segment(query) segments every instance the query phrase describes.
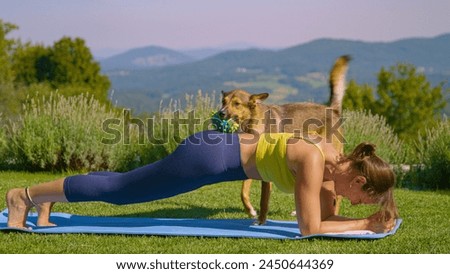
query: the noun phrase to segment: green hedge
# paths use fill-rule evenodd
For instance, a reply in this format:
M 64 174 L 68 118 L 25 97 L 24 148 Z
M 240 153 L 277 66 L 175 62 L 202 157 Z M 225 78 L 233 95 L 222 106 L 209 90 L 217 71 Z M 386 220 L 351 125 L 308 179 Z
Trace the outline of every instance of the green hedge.
M 373 115 L 365 111 L 345 111 L 343 114 L 344 120 L 343 125 L 345 142 L 344 149 L 344 153 L 350 153 L 356 146 L 362 142 L 369 142 L 376 145 L 376 153 L 387 162 L 397 165 L 405 163 L 407 161 L 408 150 L 403 142 L 398 137 L 387 123 L 383 116 Z
M 68 97 L 56 93 L 50 96 L 45 96 L 39 99 L 30 99 L 23 109 L 22 113 L 16 121 L 12 121 L 0 130 L 0 168 L 5 169 L 66 171 L 70 170 L 77 171 L 105 170 L 126 171 L 160 159 L 174 150 L 182 139 L 195 132 L 207 128 L 210 112 L 218 107 L 214 96 L 202 95 L 200 91 L 196 96 L 186 96 L 185 102 L 171 101 L 154 116 L 132 117 L 129 110 L 118 110 L 101 104 L 90 96 L 84 95 Z M 174 124 L 177 119 L 181 124 L 175 132 Z
M 102 133 L 101 124 L 103 120 L 116 116 L 114 112 L 106 106 L 102 105 L 91 97 L 83 95 L 71 97 L 66 97 L 56 94 L 38 99 L 30 99 L 24 107 L 23 111 L 18 120 L 10 123 L 7 134 L 9 140 L 7 150 L 10 158 L 7 164 L 13 167 L 34 170 L 86 170 L 107 168 L 110 153 L 106 147 L 101 144 Z
M 421 189 L 450 189 L 450 122 L 446 117 L 434 127 L 427 130 L 425 135 L 421 135 L 417 144 L 419 155 L 421 165 L 418 165 L 413 168 L 410 173 L 408 179 L 412 186 Z
M 0 169 L 5 169 L 6 166 L 7 168 L 7 160 L 11 158 L 9 153 L 8 152 L 8 141 L 9 141 L 7 137 L 5 128 L 4 126 L 0 126 Z M 0 113 L 0 118 L 2 118 L 1 115 Z
M 210 121 L 211 112 L 219 108 L 218 100 L 216 100 L 215 93 L 208 95 L 200 91 L 195 95 L 187 95 L 183 101 L 179 100 L 170 100 L 164 107 L 162 102 L 159 112 L 151 116 L 136 117 L 132 117 L 128 111 L 124 112 L 121 119 L 125 125 L 129 123 L 132 131 L 129 144 L 118 144 L 113 146 L 127 146 L 126 150 L 118 148 L 111 162 L 110 167 L 115 170 L 122 171 L 129 170 L 158 160 L 168 155 L 177 147 L 181 140 L 196 132 L 211 128 Z M 121 130 L 121 134 L 125 133 Z

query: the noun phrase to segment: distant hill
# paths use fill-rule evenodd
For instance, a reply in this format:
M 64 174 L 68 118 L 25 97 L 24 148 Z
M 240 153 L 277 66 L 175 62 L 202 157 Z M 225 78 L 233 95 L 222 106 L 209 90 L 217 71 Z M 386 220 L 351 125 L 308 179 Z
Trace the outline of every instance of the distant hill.
M 182 53 L 162 47 L 152 46 L 147 47 L 138 48 L 104 59 L 100 61 L 101 66 L 103 71 L 120 70 L 132 70 L 166 66 L 171 65 L 175 65 L 194 61 L 194 58 Z
M 429 80 L 434 84 L 450 80 L 450 33 L 433 38 L 414 38 L 385 43 L 373 43 L 358 41 L 327 39 L 321 39 L 289 48 L 278 50 L 251 49 L 222 52 L 204 59 L 195 61 L 189 58 L 179 59 L 178 64 L 173 63 L 168 66 L 161 65 L 133 67 L 118 66 L 113 70 L 111 65 L 101 67 L 110 77 L 114 91 L 114 98 L 118 104 L 132 108 L 137 112 L 150 112 L 158 110 L 161 99 L 178 98 L 186 93 L 193 93 L 200 89 L 206 92 L 243 88 L 251 92 L 270 92 L 269 100 L 277 103 L 299 101 L 308 101 L 325 102 L 329 97 L 328 80 L 328 73 L 335 59 L 340 55 L 349 54 L 353 57 L 348 74 L 348 79 L 354 79 L 359 83 L 377 83 L 376 74 L 383 67 L 388 67 L 401 62 L 412 64 L 425 73 Z M 118 55 L 108 60 L 119 60 Z M 168 50 L 174 56 L 178 56 L 175 52 Z
M 196 60 L 206 59 L 207 58 L 218 54 L 222 52 L 228 51 L 228 49 L 214 48 L 201 48 L 197 49 L 192 49 L 180 51 L 184 54 L 191 57 Z

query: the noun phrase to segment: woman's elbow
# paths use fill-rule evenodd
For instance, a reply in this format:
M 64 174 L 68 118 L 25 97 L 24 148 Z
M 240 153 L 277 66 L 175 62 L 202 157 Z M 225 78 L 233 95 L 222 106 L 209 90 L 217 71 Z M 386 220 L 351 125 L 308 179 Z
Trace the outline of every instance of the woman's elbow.
M 304 231 L 299 231 L 302 233 L 299 233 L 303 236 L 307 236 L 316 234 L 320 234 L 319 233 L 314 231 L 302 230 Z
M 320 227 L 303 226 L 300 227 L 300 232 L 302 236 L 306 236 L 315 234 L 319 234 L 320 232 Z

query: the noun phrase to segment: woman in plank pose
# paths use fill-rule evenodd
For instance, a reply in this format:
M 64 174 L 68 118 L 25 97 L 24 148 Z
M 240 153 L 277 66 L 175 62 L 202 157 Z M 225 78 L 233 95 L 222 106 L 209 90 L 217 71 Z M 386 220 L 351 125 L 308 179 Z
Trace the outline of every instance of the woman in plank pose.
M 272 181 L 282 191 L 294 194 L 298 225 L 302 235 L 353 230 L 371 230 L 378 233 L 388 231 L 393 227 L 397 212 L 393 197 L 393 189 L 395 182 L 395 176 L 390 166 L 375 154 L 375 146 L 367 143 L 359 144 L 349 156 L 342 156 L 325 139 L 315 136 L 314 140 L 299 137 L 286 133 L 270 133 L 261 135 L 220 133 L 215 131 L 203 131 L 190 136 L 182 142 L 172 154 L 161 160 L 125 173 L 103 172 L 96 172 L 85 175 L 77 175 L 25 188 L 16 188 L 8 191 L 6 197 L 8 209 L 8 227 L 26 228 L 26 219 L 30 208 L 36 207 L 38 214 L 37 226 L 45 226 L 54 225 L 48 221 L 52 206 L 56 202 L 68 202 L 101 201 L 119 205 L 152 201 L 169 197 L 194 190 L 203 186 L 226 181 L 244 180 L 248 178 Z M 366 218 L 356 219 L 334 215 L 335 195 L 347 197 L 354 204 L 380 203 L 381 207 L 378 212 Z

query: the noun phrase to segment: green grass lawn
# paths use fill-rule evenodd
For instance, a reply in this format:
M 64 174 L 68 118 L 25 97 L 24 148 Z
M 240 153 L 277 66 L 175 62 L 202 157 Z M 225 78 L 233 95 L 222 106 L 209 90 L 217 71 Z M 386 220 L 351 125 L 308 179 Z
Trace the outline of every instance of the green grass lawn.
M 345 240 L 320 238 L 295 241 L 289 240 L 245 239 L 186 237 L 68 234 L 62 235 L 43 235 L 15 232 L 0 233 L 0 253 L 50 253 L 54 254 L 77 253 L 89 254 L 96 253 L 124 253 L 128 254 L 143 253 L 246 253 L 250 254 L 259 253 L 356 253 L 367 254 L 371 253 L 408 254 L 450 253 L 450 191 L 412 191 L 398 188 L 395 193 L 403 223 L 395 235 L 378 240 Z M 245 218 L 239 196 L 240 182 L 230 182 L 203 188 L 194 192 L 162 201 L 134 205 L 118 206 L 101 203 L 56 204 L 54 210 L 77 214 L 111 216 L 135 216 L 181 218 Z M 10 188 L 27 186 L 61 177 L 62 174 L 5 172 L 0 172 L 0 202 L 5 207 L 5 193 Z M 270 219 L 295 220 L 289 214 L 294 207 L 293 197 L 274 190 L 271 201 Z M 360 217 L 369 215 L 375 208 L 370 206 L 351 206 L 345 200 L 342 206 L 342 215 Z M 259 184 L 255 183 L 251 193 L 254 204 L 258 204 L 259 194 Z

